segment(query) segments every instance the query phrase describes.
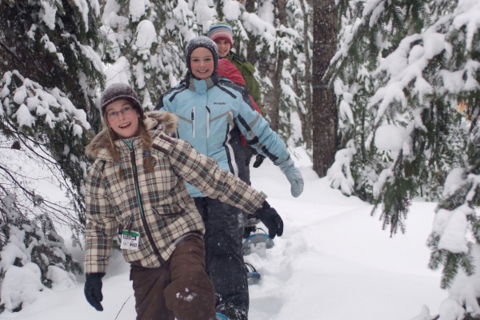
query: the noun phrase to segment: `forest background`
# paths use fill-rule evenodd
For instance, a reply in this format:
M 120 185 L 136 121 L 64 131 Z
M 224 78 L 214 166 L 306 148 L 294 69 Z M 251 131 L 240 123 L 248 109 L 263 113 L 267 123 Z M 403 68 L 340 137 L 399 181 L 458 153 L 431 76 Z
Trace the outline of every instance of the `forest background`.
M 51 265 L 69 272 L 81 272 L 81 266 L 63 251 L 62 240 L 55 231 L 55 224 L 68 225 L 79 245 L 85 229 L 84 180 L 91 160 L 84 156 L 84 147 L 100 127 L 98 104 L 100 92 L 111 82 L 128 82 L 139 94 L 146 109 L 152 109 L 161 94 L 179 82 L 185 73 L 183 50 L 187 42 L 196 35 L 206 34 L 211 23 L 226 20 L 234 29 L 234 49 L 256 66 L 267 119 L 291 148 L 302 146 L 311 157 L 314 171 L 321 177 L 327 176 L 333 187 L 375 205 L 372 215 L 379 214 L 384 228 L 393 236 L 404 229 L 411 200 L 417 196 L 438 203 L 435 226 L 428 241 L 431 249 L 430 268 L 443 268 L 442 288 L 451 287 L 460 268 L 469 275 L 477 275 L 472 252 L 479 246 L 480 226 L 478 210 L 480 177 L 479 134 L 480 2 L 473 0 L 388 1 L 384 0 L 352 1 L 302 0 L 159 0 L 155 1 L 39 0 L 24 1 L 0 0 L 0 174 L 0 280 L 5 281 L 9 269 L 33 263 L 39 267 L 43 285 L 49 286 Z M 48 177 L 63 190 L 70 202 L 64 203 L 41 197 L 29 185 L 34 175 L 22 170 L 22 157 L 35 160 Z M 480 274 L 475 283 L 465 288 L 464 299 L 457 304 L 471 320 L 479 316 Z M 18 255 L 4 255 L 12 245 L 18 248 Z M 22 305 L 6 306 L 1 307 L 19 311 Z M 387 135 L 390 143 L 382 143 Z

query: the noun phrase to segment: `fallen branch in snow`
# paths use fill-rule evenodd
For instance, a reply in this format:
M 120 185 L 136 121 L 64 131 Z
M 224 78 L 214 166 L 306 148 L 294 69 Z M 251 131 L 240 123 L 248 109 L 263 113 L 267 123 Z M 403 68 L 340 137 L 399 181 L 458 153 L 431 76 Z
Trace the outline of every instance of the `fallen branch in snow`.
M 113 320 L 117 320 L 117 319 L 123 308 L 129 299 L 130 299 L 131 295 L 130 295 L 124 303 L 118 313 L 115 319 Z

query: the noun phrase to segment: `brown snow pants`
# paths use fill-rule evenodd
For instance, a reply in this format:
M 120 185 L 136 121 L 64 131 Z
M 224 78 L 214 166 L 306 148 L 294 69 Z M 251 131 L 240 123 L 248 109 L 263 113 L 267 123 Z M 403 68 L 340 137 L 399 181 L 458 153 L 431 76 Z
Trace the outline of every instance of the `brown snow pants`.
M 133 282 L 133 286 L 136 303 L 137 320 L 193 320 L 216 320 L 214 290 L 213 285 L 205 270 L 205 255 L 203 238 L 191 235 L 177 246 L 169 260 L 159 268 L 146 268 L 132 264 L 131 267 L 130 278 Z

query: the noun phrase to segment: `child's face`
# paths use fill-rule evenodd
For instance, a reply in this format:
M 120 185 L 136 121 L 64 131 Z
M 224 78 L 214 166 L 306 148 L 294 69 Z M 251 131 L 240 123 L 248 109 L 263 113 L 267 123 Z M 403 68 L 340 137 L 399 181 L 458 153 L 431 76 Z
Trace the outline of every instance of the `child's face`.
M 137 111 L 128 100 L 120 99 L 122 100 L 117 100 L 109 104 L 106 108 L 106 115 L 109 127 L 115 132 L 122 138 L 129 138 L 135 136 L 138 130 L 139 124 L 139 115 Z
M 216 41 L 217 46 L 220 59 L 221 58 L 225 58 L 228 54 L 230 51 L 231 47 L 230 42 L 220 39 Z
M 198 79 L 205 79 L 209 77 L 213 74 L 214 70 L 214 61 L 213 56 L 210 50 L 206 48 L 202 47 L 197 47 L 199 48 L 194 49 L 190 57 L 190 65 L 192 74 Z

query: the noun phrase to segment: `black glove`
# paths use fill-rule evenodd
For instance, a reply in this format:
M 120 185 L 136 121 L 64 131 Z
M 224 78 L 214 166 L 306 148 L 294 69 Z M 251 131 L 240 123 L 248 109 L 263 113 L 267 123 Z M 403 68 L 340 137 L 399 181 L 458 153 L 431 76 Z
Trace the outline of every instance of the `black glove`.
M 265 158 L 265 156 L 258 154 L 257 153 L 256 159 L 253 165 L 254 168 L 258 168 L 263 162 L 263 161 Z
M 86 275 L 86 280 L 84 290 L 85 295 L 87 300 L 95 309 L 99 311 L 103 311 L 103 308 L 100 302 L 104 299 L 101 291 L 102 287 L 102 278 L 106 273 L 91 273 Z
M 263 206 L 254 213 L 260 220 L 268 229 L 269 233 L 269 237 L 273 239 L 276 235 L 281 236 L 283 233 L 283 221 L 274 208 L 271 208 L 267 201 L 264 201 Z

